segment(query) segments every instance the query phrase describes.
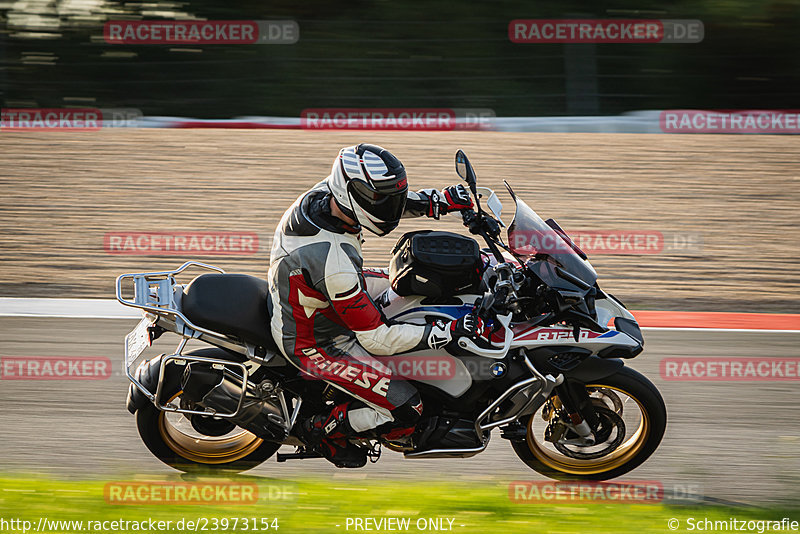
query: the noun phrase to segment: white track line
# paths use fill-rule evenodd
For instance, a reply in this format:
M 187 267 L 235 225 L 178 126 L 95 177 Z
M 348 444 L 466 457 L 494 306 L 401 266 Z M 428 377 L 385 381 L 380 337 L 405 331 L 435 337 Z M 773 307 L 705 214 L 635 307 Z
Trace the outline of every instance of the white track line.
M 105 299 L 68 299 L 46 298 L 20 298 L 0 297 L 0 317 L 71 318 L 100 319 L 138 319 L 142 314 L 140 310 L 124 306 L 115 300 Z M 708 332 L 778 333 L 800 333 L 800 330 L 721 328 L 653 327 L 641 327 L 645 330 Z
M 45 298 L 16 298 L 0 297 L 0 317 L 30 317 L 53 318 L 86 318 L 99 319 L 136 318 L 142 315 L 140 310 L 124 306 L 115 300 L 105 299 L 67 299 Z

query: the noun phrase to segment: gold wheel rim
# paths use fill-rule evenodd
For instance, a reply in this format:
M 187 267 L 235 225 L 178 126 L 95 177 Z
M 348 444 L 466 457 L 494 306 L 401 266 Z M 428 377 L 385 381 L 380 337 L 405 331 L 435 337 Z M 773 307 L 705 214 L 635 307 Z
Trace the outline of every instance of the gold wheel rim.
M 538 460 L 549 468 L 565 473 L 575 475 L 595 475 L 611 471 L 625 464 L 638 454 L 645 445 L 650 433 L 650 424 L 649 417 L 641 402 L 634 396 L 620 388 L 604 385 L 586 384 L 587 388 L 600 387 L 610 389 L 622 393 L 635 401 L 641 415 L 641 419 L 638 427 L 635 432 L 616 449 L 608 455 L 597 459 L 585 460 L 571 458 L 545 448 L 534 438 L 533 424 L 536 414 L 532 414 L 529 420 L 527 428 L 527 441 L 529 449 Z
M 220 439 L 202 439 L 188 435 L 176 428 L 166 417 L 167 412 L 160 411 L 158 419 L 159 432 L 163 440 L 170 449 L 183 458 L 195 462 L 205 464 L 220 464 L 233 462 L 245 457 L 255 451 L 263 443 L 262 439 L 247 431 L 228 437 Z M 183 392 L 179 392 L 169 399 L 170 403 Z

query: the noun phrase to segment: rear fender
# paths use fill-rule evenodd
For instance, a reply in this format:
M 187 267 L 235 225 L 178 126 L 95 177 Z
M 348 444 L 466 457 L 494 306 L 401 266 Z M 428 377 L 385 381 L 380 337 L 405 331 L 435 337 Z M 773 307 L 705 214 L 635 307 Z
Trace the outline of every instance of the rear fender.
M 134 374 L 136 380 L 144 386 L 148 390 L 152 392 L 156 391 L 158 380 L 158 372 L 160 367 L 161 361 L 165 354 L 161 354 L 140 364 L 137 368 Z M 130 383 L 127 398 L 127 409 L 131 414 L 135 414 L 137 410 L 143 407 L 150 401 L 140 389 L 132 383 Z

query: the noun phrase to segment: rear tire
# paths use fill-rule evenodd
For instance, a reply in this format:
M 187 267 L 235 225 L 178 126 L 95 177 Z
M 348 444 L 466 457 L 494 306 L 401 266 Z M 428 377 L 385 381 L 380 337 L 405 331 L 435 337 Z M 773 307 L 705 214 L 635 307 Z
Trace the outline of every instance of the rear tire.
M 636 371 L 627 367 L 622 367 L 618 372 L 608 377 L 593 382 L 586 387 L 607 387 L 624 393 L 636 401 L 642 413 L 644 423 L 640 438 L 636 440 L 631 449 L 617 459 L 610 458 L 614 453 L 600 459 L 588 461 L 578 461 L 565 457 L 561 460 L 555 455 L 548 454 L 531 433 L 532 419 L 539 416 L 538 412 L 521 421 L 529 431 L 525 441 L 512 441 L 512 447 L 519 458 L 534 470 L 553 479 L 564 480 L 605 480 L 615 478 L 627 473 L 639 466 L 653 454 L 662 440 L 667 425 L 667 417 L 665 404 L 657 388 L 645 377 Z
M 148 401 L 136 411 L 135 415 L 138 432 L 145 445 L 159 460 L 173 468 L 188 473 L 202 473 L 215 472 L 236 473 L 254 468 L 272 456 L 281 447 L 279 443 L 265 441 L 245 431 L 228 445 L 225 439 L 220 439 L 210 436 L 206 439 L 184 439 L 170 423 L 166 412 L 161 411 Z M 165 378 L 162 388 L 162 399 L 173 399 L 181 394 L 180 379 L 183 368 L 171 363 L 165 367 Z M 147 365 L 160 365 L 160 358 L 156 358 Z M 157 375 L 159 369 L 147 369 Z

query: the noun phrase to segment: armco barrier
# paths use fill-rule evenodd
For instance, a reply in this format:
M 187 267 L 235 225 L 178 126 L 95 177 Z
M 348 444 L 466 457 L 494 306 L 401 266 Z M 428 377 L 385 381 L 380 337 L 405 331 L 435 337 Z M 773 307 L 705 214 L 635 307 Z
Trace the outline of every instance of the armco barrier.
M 467 125 L 457 119 L 457 125 L 465 125 L 462 129 L 510 132 L 555 132 L 618 133 L 661 133 L 659 125 L 660 111 L 647 111 L 645 112 L 634 112 L 618 116 L 588 117 L 495 117 L 489 119 L 479 128 L 474 125 Z M 173 117 L 142 117 L 138 126 L 148 128 L 219 128 L 242 129 L 302 129 L 301 119 L 292 117 L 257 117 L 252 116 L 229 119 L 204 119 Z
M 475 130 L 509 132 L 594 133 L 684 133 L 755 134 L 800 134 L 800 113 L 795 111 L 755 110 L 733 110 L 719 111 L 697 110 L 647 110 L 630 112 L 615 116 L 531 117 L 491 117 L 483 120 L 478 125 L 462 119 L 456 119 L 456 130 Z M 230 119 L 202 119 L 175 117 L 142 117 L 138 122 L 139 127 L 166 128 L 221 128 L 244 129 L 302 129 L 303 125 L 300 117 L 249 116 Z

